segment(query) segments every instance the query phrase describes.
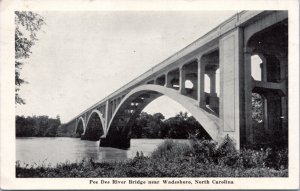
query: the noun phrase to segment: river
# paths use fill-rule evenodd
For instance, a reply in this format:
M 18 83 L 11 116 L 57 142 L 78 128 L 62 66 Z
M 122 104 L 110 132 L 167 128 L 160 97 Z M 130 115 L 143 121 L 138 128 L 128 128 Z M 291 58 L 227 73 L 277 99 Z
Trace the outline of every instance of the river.
M 131 147 L 127 150 L 123 150 L 114 148 L 106 147 L 99 147 L 99 141 L 84 141 L 77 138 L 55 137 L 57 138 L 44 138 L 31 137 L 29 138 L 16 138 L 16 160 L 20 162 L 21 167 L 26 164 L 33 165 L 50 165 L 52 166 L 58 163 L 71 162 L 78 162 L 84 159 L 88 160 L 88 159 L 92 158 L 95 162 L 118 160 L 118 161 L 133 158 L 137 153 L 142 151 L 145 156 L 149 155 L 152 152 L 156 149 L 158 145 L 165 141 L 162 139 L 131 139 Z M 187 140 L 176 140 L 180 142 L 184 142 Z

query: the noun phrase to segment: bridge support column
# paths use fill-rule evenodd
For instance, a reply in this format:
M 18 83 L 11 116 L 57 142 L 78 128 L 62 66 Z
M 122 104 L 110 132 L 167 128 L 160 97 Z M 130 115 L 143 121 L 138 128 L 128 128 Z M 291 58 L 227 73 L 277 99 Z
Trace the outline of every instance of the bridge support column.
M 210 79 L 210 92 L 209 103 L 209 107 L 217 113 L 219 113 L 219 99 L 216 92 L 216 72 L 215 70 L 211 70 L 208 74 Z
M 212 94 L 212 95 L 216 94 L 216 72 L 217 71 L 213 70 L 211 71 L 210 71 L 208 75 L 209 75 L 210 79 L 210 94 Z
M 235 140 L 237 148 L 241 147 L 240 146 L 240 100 L 241 90 L 239 81 L 240 73 L 240 69 L 242 53 L 242 32 L 238 28 L 220 39 L 220 77 L 221 81 L 220 88 L 220 117 L 223 122 L 223 129 L 220 129 L 219 135 L 223 137 L 226 135 L 228 135 Z
M 197 85 L 198 85 L 197 89 L 198 101 L 199 107 L 204 108 L 205 106 L 205 95 L 204 88 L 205 84 L 204 80 L 205 74 L 205 67 L 204 63 L 201 63 L 201 58 L 197 58 L 198 68 L 198 79 L 197 77 L 198 82 Z
M 282 131 L 283 139 L 284 143 L 288 144 L 288 72 L 287 74 L 288 68 L 288 56 L 286 55 L 281 55 L 280 59 L 279 57 L 280 65 L 280 69 L 281 73 L 280 74 L 280 78 L 285 81 L 285 85 L 284 83 L 286 95 L 282 97 L 281 98 L 281 106 L 282 110 L 281 111 L 282 127 Z
M 111 116 L 112 116 L 115 110 L 115 100 L 112 100 L 111 103 Z
M 107 133 L 107 131 L 110 119 L 110 106 L 109 105 L 110 101 L 108 100 L 106 101 L 105 110 L 105 125 L 104 129 L 105 129 L 104 135 L 108 134 Z
M 181 94 L 185 94 L 186 92 L 185 85 L 186 75 L 185 71 L 183 67 L 180 67 L 179 83 L 179 90 Z
M 245 47 L 244 50 L 244 61 L 243 65 L 244 69 L 244 80 L 243 78 L 244 85 L 243 83 L 244 91 L 244 110 L 243 114 L 245 115 L 243 117 L 244 121 L 244 127 L 241 134 L 243 139 L 243 144 L 246 145 L 252 145 L 253 143 L 253 139 L 252 118 L 252 86 L 251 67 L 251 56 L 252 50 L 249 48 Z

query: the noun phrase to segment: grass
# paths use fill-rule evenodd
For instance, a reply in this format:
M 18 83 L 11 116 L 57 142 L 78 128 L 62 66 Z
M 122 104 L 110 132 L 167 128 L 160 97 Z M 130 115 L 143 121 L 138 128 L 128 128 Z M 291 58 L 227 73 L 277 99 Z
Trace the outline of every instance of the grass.
M 78 163 L 66 163 L 58 164 L 54 167 L 44 165 L 36 166 L 28 166 L 22 167 L 18 161 L 16 165 L 16 177 L 288 177 L 288 154 L 287 149 L 277 150 L 267 149 L 255 150 L 245 149 L 237 151 L 234 146 L 234 142 L 228 136 L 219 147 L 214 141 L 191 139 L 190 144 L 184 143 L 178 143 L 171 140 L 167 140 L 160 145 L 150 156 L 145 156 L 139 152 L 133 159 L 129 159 L 125 161 L 113 162 L 105 162 L 97 163 L 92 160 L 84 160 Z

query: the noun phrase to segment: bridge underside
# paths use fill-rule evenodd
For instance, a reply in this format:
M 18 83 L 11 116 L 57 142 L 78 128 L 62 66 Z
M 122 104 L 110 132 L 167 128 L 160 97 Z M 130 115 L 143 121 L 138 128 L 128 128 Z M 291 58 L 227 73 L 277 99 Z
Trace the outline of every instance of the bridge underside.
M 245 144 L 257 144 L 261 145 L 265 144 L 270 145 L 287 145 L 288 137 L 288 19 L 284 20 L 256 33 L 249 38 L 246 48 L 245 59 L 245 64 L 252 66 L 252 72 L 250 69 L 251 79 L 248 78 L 245 94 L 246 99 L 245 106 L 246 110 L 251 115 L 246 115 L 246 126 L 242 140 L 247 141 Z M 254 64 L 259 64 L 259 69 L 253 72 Z M 253 62 L 254 57 L 259 58 L 259 62 Z M 255 78 L 255 72 L 258 73 Z
M 94 140 L 100 140 L 100 146 L 106 146 L 122 148 L 128 148 L 130 144 L 129 133 L 135 119 L 146 106 L 161 95 L 165 95 L 179 103 L 189 111 L 207 132 L 214 141 L 221 142 L 226 134 L 235 140 L 237 147 L 253 145 L 287 145 L 288 135 L 288 15 L 286 11 L 250 11 L 238 14 L 225 22 L 202 38 L 144 74 L 135 80 L 79 115 L 69 124 L 75 124 L 75 134 L 83 139 Z

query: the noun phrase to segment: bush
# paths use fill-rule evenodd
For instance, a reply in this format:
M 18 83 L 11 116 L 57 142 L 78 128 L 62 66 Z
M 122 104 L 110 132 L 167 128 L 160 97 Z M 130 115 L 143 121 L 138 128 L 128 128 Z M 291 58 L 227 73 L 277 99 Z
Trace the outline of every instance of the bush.
M 283 169 L 288 168 L 288 150 L 286 149 L 277 150 L 271 149 L 269 147 L 268 152 L 265 161 L 267 167 L 269 167 L 277 169 Z
M 217 144 L 214 141 L 205 139 L 199 139 L 193 138 L 189 140 L 192 148 L 193 155 L 196 157 L 196 161 L 200 163 L 206 164 L 207 163 L 214 162 L 215 160 Z
M 243 149 L 245 150 L 241 150 L 239 158 L 240 164 L 242 167 L 247 168 L 253 168 L 257 167 L 262 168 L 266 167 L 266 159 L 268 155 L 269 151 L 268 149 L 264 151 L 264 150 L 259 151 L 247 149 Z
M 192 154 L 192 150 L 190 146 L 190 145 L 183 143 L 178 143 L 172 140 L 166 140 L 157 147 L 158 148 L 154 150 L 151 155 L 151 158 L 156 159 L 164 159 L 168 160 L 169 159 L 173 159 L 179 157 L 184 157 L 189 156 Z
M 160 158 L 167 155 L 169 153 L 170 153 L 175 146 L 176 145 L 174 141 L 172 140 L 167 140 L 162 143 L 153 151 L 151 156 L 154 158 Z
M 218 163 L 223 165 L 234 166 L 238 165 L 239 154 L 237 150 L 236 149 L 236 145 L 233 139 L 231 139 L 227 134 L 225 138 L 223 141 L 219 146 L 216 151 L 216 156 L 218 159 Z
M 287 169 L 288 167 L 288 151 L 287 149 L 277 150 L 276 151 L 270 148 L 266 148 L 268 149 L 255 150 L 247 149 L 241 150 L 239 158 L 243 167 L 246 168 L 263 168 L 267 167 L 277 169 Z

